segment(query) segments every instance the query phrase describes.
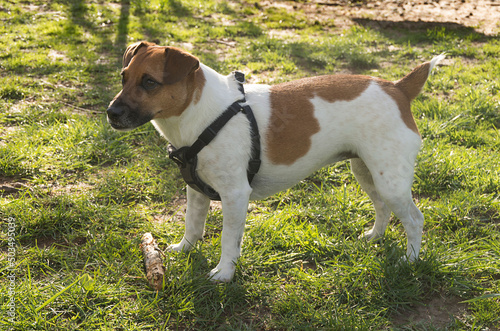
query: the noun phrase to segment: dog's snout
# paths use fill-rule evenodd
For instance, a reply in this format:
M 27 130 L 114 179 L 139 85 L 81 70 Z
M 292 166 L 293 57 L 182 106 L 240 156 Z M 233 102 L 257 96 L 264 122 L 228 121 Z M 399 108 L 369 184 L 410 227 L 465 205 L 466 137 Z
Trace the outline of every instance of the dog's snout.
M 114 105 L 112 105 L 106 110 L 108 117 L 113 118 L 117 118 L 121 117 L 124 113 L 124 111 L 123 107 L 118 106 Z

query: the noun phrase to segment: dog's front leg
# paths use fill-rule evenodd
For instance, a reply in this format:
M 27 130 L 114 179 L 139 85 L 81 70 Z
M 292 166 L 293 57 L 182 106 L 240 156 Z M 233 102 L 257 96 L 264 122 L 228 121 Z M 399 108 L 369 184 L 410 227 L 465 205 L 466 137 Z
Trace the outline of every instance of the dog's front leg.
M 171 245 L 166 249 L 169 251 L 176 251 L 178 252 L 191 250 L 196 242 L 202 239 L 204 232 L 205 223 L 210 204 L 210 199 L 203 194 L 196 191 L 188 186 L 187 189 L 187 208 L 185 220 L 185 233 L 180 243 Z
M 223 218 L 223 228 L 221 238 L 221 257 L 217 266 L 210 272 L 209 276 L 213 281 L 220 282 L 227 282 L 231 280 L 234 274 L 237 260 L 240 256 L 242 240 L 244 231 L 246 215 L 248 207 L 250 193 L 251 191 L 249 185 L 246 189 L 234 190 L 228 194 L 221 195 Z

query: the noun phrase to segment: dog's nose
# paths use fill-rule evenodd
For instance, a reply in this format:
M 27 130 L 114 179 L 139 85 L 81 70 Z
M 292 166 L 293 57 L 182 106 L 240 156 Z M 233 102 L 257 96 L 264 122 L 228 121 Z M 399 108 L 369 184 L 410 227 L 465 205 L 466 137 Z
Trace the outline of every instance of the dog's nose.
M 121 117 L 124 113 L 124 111 L 123 107 L 118 107 L 114 105 L 111 106 L 106 110 L 108 117 L 113 118 L 117 118 Z

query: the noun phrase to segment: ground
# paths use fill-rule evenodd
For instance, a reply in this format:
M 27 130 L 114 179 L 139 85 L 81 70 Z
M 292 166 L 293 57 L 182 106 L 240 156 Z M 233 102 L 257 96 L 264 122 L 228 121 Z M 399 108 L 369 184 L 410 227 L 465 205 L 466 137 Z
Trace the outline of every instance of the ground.
M 460 298 L 450 297 L 445 297 L 441 296 L 439 297 L 435 297 L 425 304 L 414 307 L 414 310 L 401 312 L 401 314 L 394 316 L 393 322 L 395 326 L 401 326 L 409 324 L 423 326 L 429 324 L 436 328 L 446 327 L 454 319 L 461 320 L 466 312 L 466 304 L 461 302 Z
M 457 1 L 449 0 L 379 0 L 375 1 L 369 0 L 356 2 L 337 0 L 315 0 L 306 2 L 282 1 L 284 2 L 267 1 L 261 2 L 262 6 L 281 6 L 290 10 L 295 9 L 301 9 L 308 15 L 317 18 L 320 22 L 334 18 L 335 25 L 340 27 L 349 26 L 355 23 L 386 27 L 399 25 L 406 28 L 433 23 L 437 26 L 456 27 L 468 27 L 489 36 L 498 33 L 500 29 L 500 2 L 495 0 L 461 0 Z
M 17 329 L 94 329 L 104 324 L 133 331 L 165 325 L 172 329 L 282 329 L 292 326 L 298 329 L 334 329 L 335 325 L 350 329 L 457 330 L 468 329 L 499 330 L 500 300 L 470 300 L 486 294 L 499 293 L 500 178 L 498 174 L 500 87 L 498 65 L 500 21 L 500 0 L 413 0 L 297 0 L 291 1 L 133 0 L 9 1 L 0 4 L 0 68 L 0 216 L 15 216 L 19 233 L 19 319 Z M 186 198 L 176 167 L 165 158 L 164 142 L 149 125 L 131 133 L 116 133 L 100 120 L 108 103 L 119 89 L 121 56 L 127 44 L 142 39 L 185 48 L 222 73 L 243 69 L 251 83 L 272 83 L 326 73 L 357 73 L 398 80 L 408 70 L 442 52 L 449 52 L 413 106 L 424 141 L 414 188 L 414 197 L 426 216 L 424 252 L 421 264 L 396 268 L 403 231 L 400 224 L 394 219 L 383 242 L 370 245 L 356 239 L 372 223 L 373 209 L 344 164 L 320 171 L 289 191 L 250 206 L 245 241 L 245 252 L 234 283 L 216 287 L 205 279 L 206 272 L 217 263 L 222 215 L 220 202 L 211 204 L 205 239 L 191 256 L 170 256 L 167 265 L 171 281 L 160 296 L 147 292 L 137 240 L 143 232 L 152 232 L 162 248 L 182 237 Z M 95 290 L 86 292 L 76 285 L 63 295 L 58 294 L 86 272 L 95 279 Z M 5 233 L 0 232 L 0 270 L 6 254 Z M 55 297 L 54 302 L 37 312 L 42 302 Z M 44 327 L 58 322 L 57 328 Z M 5 288 L 0 276 L 0 291 Z

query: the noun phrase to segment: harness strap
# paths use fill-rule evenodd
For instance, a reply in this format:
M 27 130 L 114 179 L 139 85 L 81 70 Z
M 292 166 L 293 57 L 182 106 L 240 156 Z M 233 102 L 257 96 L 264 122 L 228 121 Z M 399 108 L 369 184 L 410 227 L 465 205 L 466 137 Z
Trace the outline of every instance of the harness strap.
M 260 168 L 261 163 L 260 154 L 261 156 L 261 151 L 260 136 L 257 123 L 252 110 L 251 110 L 250 106 L 246 105 L 247 106 L 243 106 L 243 111 L 246 115 L 251 127 L 251 144 L 252 146 L 251 157 L 248 164 L 247 173 L 248 180 L 249 184 L 251 184 L 255 175 L 256 175 Z
M 239 84 L 239 89 L 243 94 L 243 99 L 235 102 L 228 107 L 222 114 L 203 131 L 195 142 L 191 146 L 187 146 L 177 149 L 169 143 L 168 148 L 169 158 L 176 162 L 186 183 L 194 189 L 206 195 L 211 199 L 221 201 L 220 195 L 211 187 L 200 179 L 196 171 L 197 161 L 197 154 L 215 138 L 217 134 L 231 118 L 241 112 L 246 115 L 251 127 L 251 138 L 252 146 L 251 157 L 248 164 L 247 173 L 247 177 L 250 185 L 261 164 L 260 155 L 261 150 L 260 145 L 260 137 L 256 120 L 249 105 L 241 106 L 245 101 L 243 84 L 245 80 L 243 73 L 236 71 L 234 75 Z

